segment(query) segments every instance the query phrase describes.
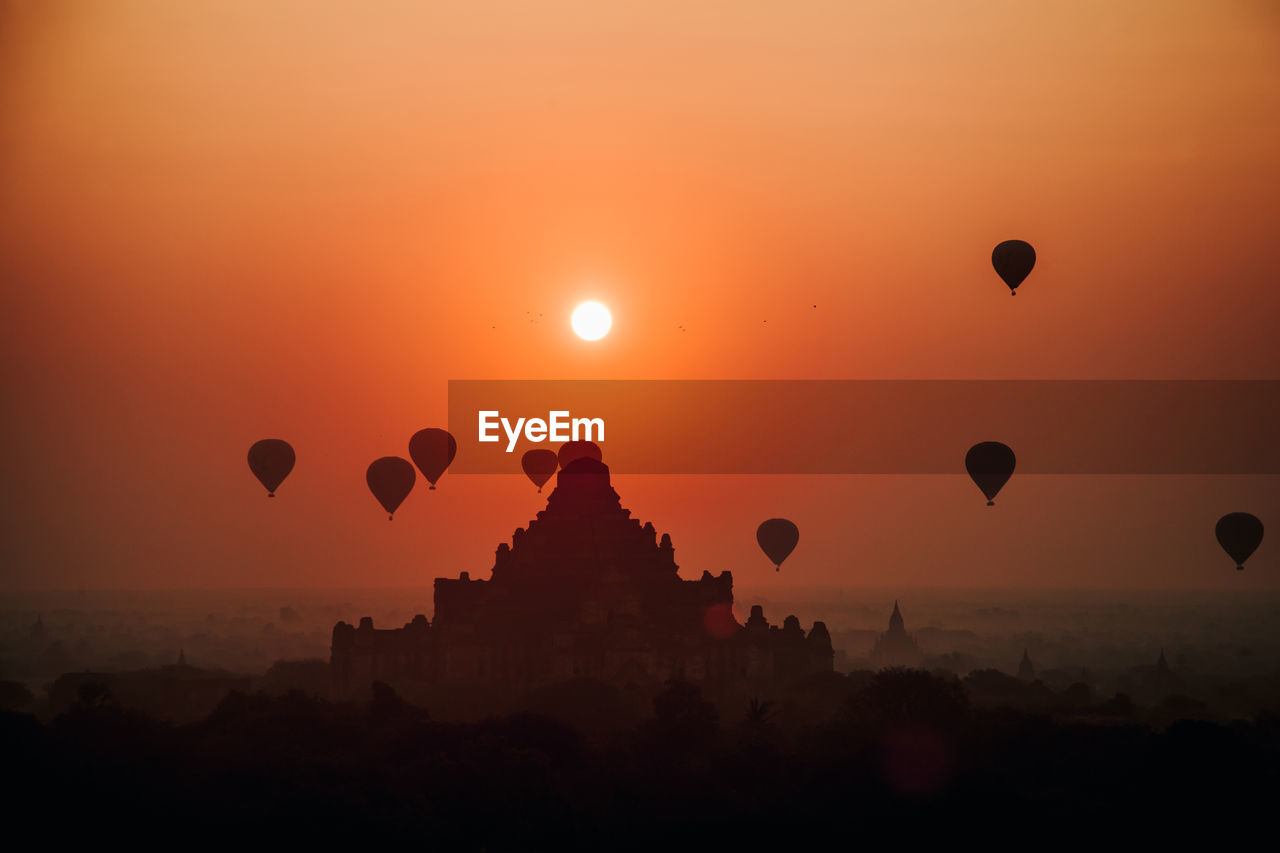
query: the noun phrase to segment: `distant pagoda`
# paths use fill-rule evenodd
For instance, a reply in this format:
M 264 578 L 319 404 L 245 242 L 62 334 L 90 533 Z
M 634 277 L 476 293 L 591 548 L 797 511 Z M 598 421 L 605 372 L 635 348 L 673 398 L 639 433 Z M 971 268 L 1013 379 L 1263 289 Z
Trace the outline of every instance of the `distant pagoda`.
M 1019 664 L 1018 674 L 1018 678 L 1024 681 L 1035 681 L 1035 675 L 1034 667 L 1029 656 L 1028 650 L 1024 647 L 1024 654 Z
M 923 659 L 923 655 L 914 638 L 906 632 L 904 621 L 896 599 L 889 623 L 889 629 L 877 639 L 870 655 L 871 664 L 876 669 L 892 667 L 915 667 L 920 665 Z

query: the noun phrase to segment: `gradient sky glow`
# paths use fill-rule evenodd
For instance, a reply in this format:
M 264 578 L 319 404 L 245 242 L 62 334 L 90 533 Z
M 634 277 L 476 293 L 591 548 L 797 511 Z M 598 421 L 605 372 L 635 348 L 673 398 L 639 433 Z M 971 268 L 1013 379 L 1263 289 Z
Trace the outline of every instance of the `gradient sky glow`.
M 0 2 L 0 292 L 3 296 L 4 501 L 0 588 L 425 585 L 437 574 L 485 573 L 495 546 L 542 506 L 523 477 L 444 477 L 437 492 L 416 489 L 390 525 L 362 483 L 370 459 L 404 452 L 414 430 L 446 422 L 446 381 L 467 378 L 1280 378 L 1280 7 L 1266 1 L 821 2 L 272 2 Z M 767 591 L 789 584 L 1280 587 L 1280 491 L 1275 478 L 1014 478 L 996 524 L 963 477 L 717 478 L 633 477 L 615 483 L 627 507 L 673 536 L 685 577 L 732 568 L 740 586 Z M 1252 508 L 1273 531 L 1242 576 L 1216 548 L 1211 525 L 1222 512 Z M 260 437 L 289 438 L 300 460 L 276 501 L 266 502 L 243 457 Z M 1015 300 L 990 270 L 991 246 L 1013 236 L 1033 242 L 1041 260 Z M 800 524 L 801 546 L 778 575 L 753 542 L 756 522 L 779 514 Z M 571 334 L 568 313 L 586 299 L 609 305 L 614 328 L 596 344 Z

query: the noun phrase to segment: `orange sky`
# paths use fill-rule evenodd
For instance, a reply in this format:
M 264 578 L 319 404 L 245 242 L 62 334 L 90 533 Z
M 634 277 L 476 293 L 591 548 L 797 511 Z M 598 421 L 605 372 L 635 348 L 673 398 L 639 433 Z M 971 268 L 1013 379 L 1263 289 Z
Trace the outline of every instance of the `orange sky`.
M 417 490 L 391 525 L 362 485 L 371 458 L 401 453 L 416 428 L 444 424 L 448 378 L 1279 378 L 1280 16 L 1272 2 L 751 2 L 210 2 L 0 2 L 0 288 L 3 295 L 4 515 L 2 587 L 361 586 L 427 584 L 437 574 L 487 570 L 494 546 L 541 506 L 521 477 L 452 477 L 435 494 Z M 1212 522 L 1224 512 L 1251 508 L 1277 529 L 1276 479 L 1015 477 L 996 523 L 963 477 L 737 478 L 618 477 L 625 505 L 673 536 L 686 577 L 732 568 L 741 588 L 776 592 L 791 584 L 1280 587 L 1280 550 L 1267 541 L 1241 576 L 1212 541 Z M 301 460 L 276 501 L 266 502 L 243 462 L 248 444 L 267 435 L 289 438 Z M 1013 300 L 988 265 L 992 245 L 1011 236 L 1034 242 L 1040 262 Z M 754 547 L 754 524 L 776 514 L 797 520 L 802 544 L 779 576 Z M 592 345 L 570 335 L 568 310 L 587 297 L 613 308 L 614 332 Z

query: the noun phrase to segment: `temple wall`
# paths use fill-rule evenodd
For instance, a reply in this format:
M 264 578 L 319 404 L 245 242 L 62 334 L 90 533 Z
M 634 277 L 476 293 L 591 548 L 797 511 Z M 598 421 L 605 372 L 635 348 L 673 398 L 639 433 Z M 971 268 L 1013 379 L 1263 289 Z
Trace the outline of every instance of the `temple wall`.
M 579 642 L 567 631 L 550 636 L 545 644 L 535 645 L 445 638 L 437 631 L 390 630 L 354 629 L 341 622 L 336 629 L 331 661 L 333 699 L 365 699 L 373 681 L 392 683 L 490 682 L 504 691 L 519 691 L 576 678 L 593 678 L 623 686 L 628 682 L 660 684 L 674 677 L 698 683 L 767 685 L 816 672 L 831 671 L 833 656 L 829 642 L 815 650 L 802 635 L 785 635 L 776 631 L 758 638 L 741 629 L 729 639 L 674 642 L 662 648 L 648 644 L 619 646 L 603 642 Z

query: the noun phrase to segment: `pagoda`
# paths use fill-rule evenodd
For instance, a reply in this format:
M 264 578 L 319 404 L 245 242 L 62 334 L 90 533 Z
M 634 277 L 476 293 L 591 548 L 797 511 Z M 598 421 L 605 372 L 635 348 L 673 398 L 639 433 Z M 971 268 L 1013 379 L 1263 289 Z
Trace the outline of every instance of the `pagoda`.
M 895 667 L 915 667 L 920 665 L 923 659 L 923 655 L 914 638 L 906 632 L 903 618 L 896 600 L 890 617 L 888 631 L 878 637 L 870 655 L 871 663 L 877 669 Z
M 562 468 L 545 507 L 531 522 L 497 547 L 489 578 L 472 578 L 469 572 L 434 581 L 434 613 L 431 621 L 421 614 L 399 629 L 379 630 L 367 616 L 356 627 L 341 621 L 333 629 L 331 671 L 334 698 L 364 698 L 375 680 L 403 689 L 422 684 L 479 685 L 508 694 L 580 678 L 596 679 L 624 688 L 654 689 L 674 677 L 714 687 L 756 687 L 832 669 L 833 651 L 825 624 L 817 621 L 806 635 L 793 615 L 781 627 L 769 625 L 760 607 L 754 607 L 745 626 L 734 617 L 732 573 L 703 574 L 696 580 L 681 579 L 671 537 L 632 517 L 612 487 L 608 466 L 587 456 Z

